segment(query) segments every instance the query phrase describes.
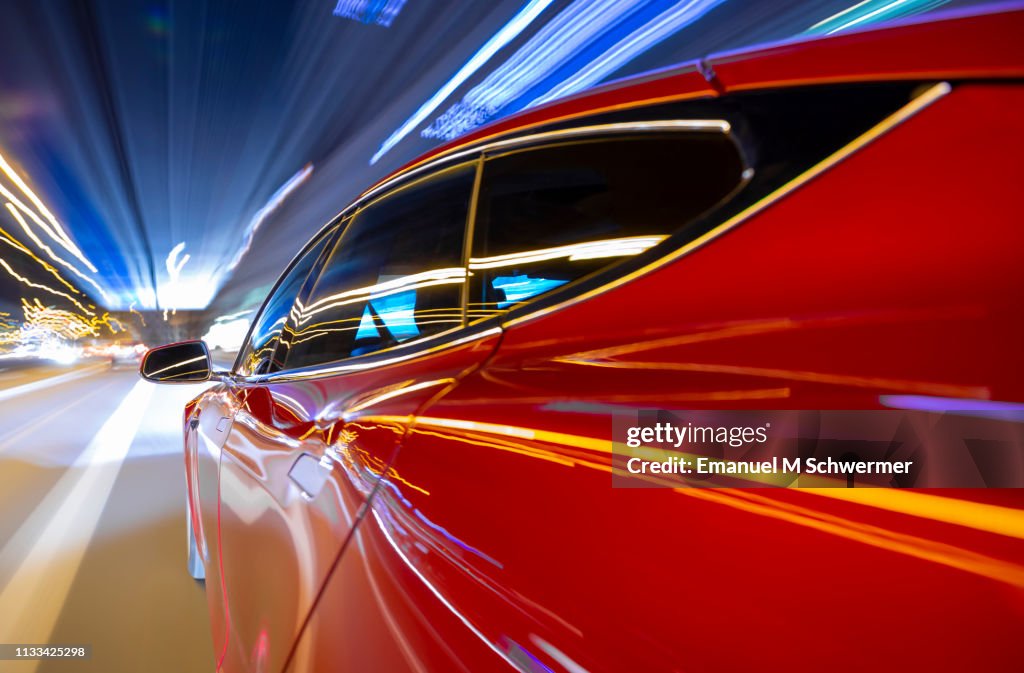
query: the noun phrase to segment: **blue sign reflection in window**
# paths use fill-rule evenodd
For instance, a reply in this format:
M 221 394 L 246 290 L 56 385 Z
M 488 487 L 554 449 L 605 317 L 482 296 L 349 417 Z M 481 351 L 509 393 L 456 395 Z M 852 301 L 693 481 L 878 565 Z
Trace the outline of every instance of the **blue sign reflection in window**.
M 569 280 L 557 279 L 534 278 L 524 274 L 512 276 L 497 276 L 491 282 L 493 287 L 504 292 L 505 301 L 498 303 L 498 309 L 504 309 L 514 304 L 539 295 L 565 284 Z
M 381 337 L 373 318 L 375 312 L 390 334 L 396 341 L 402 342 L 420 335 L 420 331 L 415 322 L 416 290 L 411 290 L 376 298 L 372 298 L 363 313 L 356 335 L 356 340 L 364 338 Z

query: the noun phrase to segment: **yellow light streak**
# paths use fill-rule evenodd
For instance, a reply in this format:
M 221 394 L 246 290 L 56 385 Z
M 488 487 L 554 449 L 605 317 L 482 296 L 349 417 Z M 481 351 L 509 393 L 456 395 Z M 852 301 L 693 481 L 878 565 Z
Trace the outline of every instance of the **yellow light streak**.
M 937 383 L 905 379 L 839 374 L 834 373 L 710 363 L 595 361 L 574 361 L 573 364 L 602 368 L 657 371 L 680 371 L 696 373 L 726 374 L 759 378 L 773 378 L 796 382 L 805 382 L 876 389 L 881 388 L 945 397 L 964 397 L 976 399 L 990 399 L 990 391 L 987 387 Z
M 841 500 L 906 515 L 1024 540 L 1024 511 L 1017 509 L 933 495 L 920 492 L 885 488 L 846 489 L 842 488 L 801 488 L 800 492 Z M 612 440 L 543 430 L 539 429 L 440 417 L 416 417 L 415 428 L 423 426 L 469 431 L 546 443 L 609 454 L 612 450 Z M 399 420 L 399 417 L 373 416 L 374 421 Z M 700 491 L 708 489 L 679 489 L 686 491 Z
M 826 489 L 800 489 L 815 495 L 905 514 L 1024 540 L 1024 511 L 1000 506 L 962 500 L 920 492 L 905 491 L 897 489 L 871 489 L 871 495 L 866 498 L 861 489 L 825 488 Z
M 46 285 L 35 283 L 14 271 L 4 259 L 0 257 L 0 265 L 13 277 L 20 282 L 30 287 L 63 297 L 75 305 L 84 313 L 91 316 L 96 314 L 88 309 L 72 296 L 64 292 L 57 290 Z
M 95 281 L 87 276 L 76 267 L 59 256 L 37 236 L 32 231 L 28 224 L 12 203 L 8 202 L 6 206 L 9 211 L 25 232 L 34 243 L 48 255 L 51 259 L 65 267 L 77 276 L 91 285 L 108 301 L 111 299 Z M 38 216 L 31 212 L 26 210 L 25 212 L 38 221 Z
M 442 378 L 434 380 L 430 380 L 414 384 L 410 382 L 406 382 L 394 388 L 379 393 L 349 407 L 348 412 L 353 413 L 383 402 L 392 399 L 417 391 L 450 384 L 456 381 L 452 378 Z
M 75 340 L 87 336 L 98 336 L 98 329 L 95 318 L 88 320 L 79 315 L 72 312 L 43 305 L 38 298 L 31 302 L 21 298 L 25 318 L 23 329 L 30 334 L 36 334 L 41 331 L 55 334 L 67 339 Z
M 132 302 L 129 307 L 129 312 L 139 317 L 140 320 L 143 327 L 146 327 L 146 323 L 144 317 L 140 312 L 135 309 L 136 302 Z
M 28 256 L 41 266 L 63 285 L 76 294 L 82 294 L 76 287 L 63 278 L 55 268 L 37 256 L 29 249 L 12 236 L 2 228 L 0 228 L 0 240 L 10 246 Z
M 746 491 L 727 489 L 675 488 L 676 493 L 730 507 L 752 514 L 775 519 L 840 537 L 895 553 L 921 559 L 1002 582 L 1019 589 L 1024 589 L 1024 567 L 1016 563 L 991 557 L 958 547 L 824 513 L 820 511 L 788 504 Z M 977 503 L 956 500 L 957 507 L 972 510 Z M 862 489 L 866 493 L 894 493 L 892 489 Z M 924 494 L 904 492 L 903 495 L 919 496 Z M 834 492 L 847 489 L 820 489 Z M 1020 515 L 1018 510 L 1008 510 Z
M 62 226 L 41 200 L 29 187 L 0 153 L 0 168 L 8 177 L 28 198 L 51 224 L 52 229 L 39 221 L 40 226 L 53 238 L 60 243 L 69 252 L 85 264 L 95 274 L 97 270 L 72 241 Z M 19 203 L 21 202 L 0 185 L 0 190 L 12 201 Z

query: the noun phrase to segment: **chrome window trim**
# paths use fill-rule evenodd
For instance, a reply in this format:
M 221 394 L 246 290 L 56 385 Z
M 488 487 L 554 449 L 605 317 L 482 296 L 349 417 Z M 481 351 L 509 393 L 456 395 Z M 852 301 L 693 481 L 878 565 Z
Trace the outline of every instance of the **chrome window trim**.
M 331 363 L 310 366 L 306 368 L 293 370 L 285 370 L 257 377 L 248 377 L 252 382 L 267 383 L 318 378 L 336 374 L 382 367 L 406 361 L 496 335 L 503 331 L 500 325 L 480 331 L 471 333 L 461 338 L 450 340 L 444 340 L 429 347 L 423 348 L 429 344 L 455 332 L 464 332 L 466 328 L 460 327 L 417 341 L 410 342 L 362 356 L 353 357 Z M 380 357 L 384 354 L 392 354 L 403 348 L 408 348 L 409 352 L 393 357 Z
M 453 332 L 470 331 L 466 337 L 423 348 L 432 339 L 411 342 L 370 354 L 347 359 L 331 365 L 316 365 L 304 370 L 283 371 L 250 379 L 265 382 L 307 379 L 394 364 L 500 333 L 506 328 L 527 322 L 556 312 L 614 289 L 676 261 L 729 231 L 826 171 L 948 94 L 953 89 L 948 82 L 939 82 L 929 87 L 907 103 L 834 152 L 741 211 L 692 241 L 670 251 L 631 273 L 611 278 L 605 283 L 588 291 L 568 297 L 564 301 L 508 319 L 504 316 L 497 316 L 435 335 L 441 337 Z M 339 214 L 330 224 L 344 217 L 351 209 L 389 185 L 469 153 L 530 143 L 540 139 L 575 137 L 644 130 L 651 131 L 686 128 L 685 124 L 696 120 L 678 120 L 673 125 L 670 121 L 610 124 L 541 133 L 490 143 L 438 157 L 393 178 L 363 195 Z M 379 357 L 403 347 L 415 347 L 409 353 L 393 358 Z M 719 132 L 730 133 L 729 124 L 722 120 L 725 125 Z M 489 320 L 501 321 L 493 327 L 485 327 Z
M 728 121 L 720 119 L 677 119 L 599 124 L 559 130 L 535 133 L 502 140 L 493 140 L 455 149 L 432 158 L 422 165 L 414 166 L 404 172 L 398 174 L 361 195 L 353 205 L 389 188 L 396 182 L 406 179 L 421 172 L 431 170 L 439 163 L 457 160 L 464 157 L 536 143 L 544 143 L 549 141 L 627 133 L 674 132 L 707 132 L 725 134 L 731 134 L 731 126 Z M 351 204 L 346 210 L 351 209 Z
M 358 196 L 334 216 L 317 234 L 333 224 L 352 214 L 371 199 L 400 182 L 422 173 L 437 169 L 440 164 L 494 151 L 556 139 L 567 139 L 635 132 L 682 131 L 713 132 L 731 134 L 731 125 L 724 119 L 667 119 L 663 120 L 612 123 L 583 126 L 570 129 L 534 133 L 503 140 L 483 139 L 445 152 L 431 158 L 423 163 L 414 165 L 396 174 Z M 502 135 L 518 132 L 514 129 Z M 562 120 L 552 120 L 552 124 Z

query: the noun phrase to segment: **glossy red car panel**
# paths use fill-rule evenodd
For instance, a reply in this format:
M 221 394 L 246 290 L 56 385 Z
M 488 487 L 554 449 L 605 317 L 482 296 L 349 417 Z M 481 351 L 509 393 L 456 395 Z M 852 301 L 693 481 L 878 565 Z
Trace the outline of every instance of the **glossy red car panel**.
M 1005 211 L 1017 177 L 1004 144 L 1024 142 L 1024 129 L 1011 118 L 1024 90 L 982 85 L 962 88 L 795 193 L 684 259 L 595 298 L 507 328 L 497 355 L 420 415 L 394 466 L 403 479 L 382 490 L 320 601 L 293 670 L 319 670 L 332 660 L 356 670 L 503 670 L 669 671 L 800 670 L 1019 670 L 1019 652 L 1010 645 L 1024 622 L 1023 536 L 957 525 L 945 519 L 945 508 L 1020 522 L 1024 495 L 1003 493 L 997 510 L 984 509 L 975 493 L 784 491 L 610 489 L 611 410 L 620 407 L 873 408 L 888 393 L 1021 401 L 1024 393 L 1019 377 L 1024 327 L 1019 310 L 1024 229 Z M 331 637 L 334 628 L 356 628 L 354 616 L 380 624 L 373 652 L 408 652 L 403 664 L 374 669 L 366 652 Z M 959 121 L 979 113 L 1007 132 L 985 139 Z M 731 261 L 745 260 L 739 277 Z
M 416 411 L 485 359 L 497 345 L 497 335 L 482 334 L 471 341 L 408 361 L 314 380 L 232 384 L 231 394 L 240 399 L 229 438 L 223 446 L 220 464 L 219 544 L 224 595 L 230 617 L 223 667 L 227 670 L 280 670 L 334 562 L 349 537 L 362 507 L 381 475 L 387 473 L 391 484 L 401 477 L 387 470 L 399 441 Z M 317 493 L 305 493 L 289 475 L 297 461 L 304 459 L 319 470 L 319 462 L 326 459 L 329 478 Z
M 852 31 L 827 38 L 786 43 L 732 53 L 712 54 L 706 61 L 726 91 L 733 92 L 751 88 L 891 79 L 1021 78 L 1024 74 L 1019 35 L 1022 28 L 1020 11 L 977 15 L 966 15 L 956 20 L 941 21 L 913 19 L 882 29 Z
M 204 551 L 218 668 L 227 671 L 606 671 L 861 670 L 1018 671 L 1021 659 L 1013 644 L 1024 626 L 1024 495 L 1017 491 L 611 489 L 609 411 L 619 408 L 875 409 L 886 394 L 1024 402 L 1022 311 L 1024 230 L 1016 201 L 1024 134 L 1024 52 L 1010 37 L 1024 33 L 1024 10 L 859 33 L 711 58 L 712 84 L 695 65 L 608 87 L 492 124 L 416 162 L 488 137 L 593 112 L 768 86 L 871 79 L 981 78 L 932 92 L 926 104 L 888 119 L 820 168 L 636 277 L 451 346 L 385 365 L 309 379 L 226 383 L 205 394 L 186 414 L 186 463 L 196 531 Z M 319 459 L 335 456 L 325 488 L 309 500 L 287 474 L 303 454 Z

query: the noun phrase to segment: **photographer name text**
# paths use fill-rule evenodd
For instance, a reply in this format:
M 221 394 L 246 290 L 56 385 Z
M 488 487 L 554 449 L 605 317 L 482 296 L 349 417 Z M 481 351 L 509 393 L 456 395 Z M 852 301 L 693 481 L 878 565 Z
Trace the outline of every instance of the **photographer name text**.
M 778 474 L 852 475 L 877 474 L 909 474 L 914 461 L 858 460 L 775 456 L 761 460 L 730 460 L 708 456 L 685 454 L 665 456 L 662 450 L 658 459 L 632 457 L 625 463 L 629 474 L 726 475 L 753 474 L 769 475 Z M 752 447 L 765 444 L 769 438 L 770 422 L 757 426 L 703 426 L 690 423 L 677 425 L 662 422 L 647 426 L 635 426 L 627 429 L 625 445 L 632 449 L 638 449 L 649 443 L 678 449 L 685 445 L 716 445 L 723 448 Z

